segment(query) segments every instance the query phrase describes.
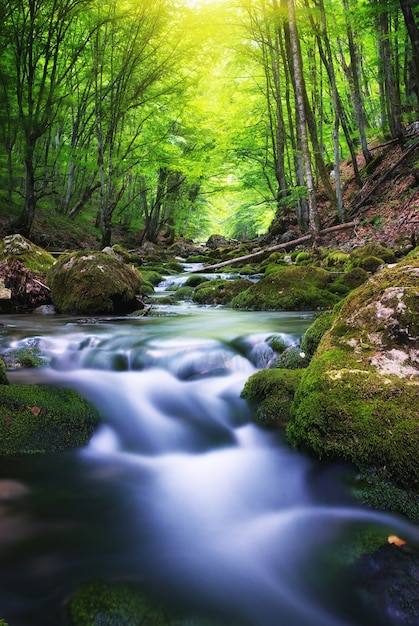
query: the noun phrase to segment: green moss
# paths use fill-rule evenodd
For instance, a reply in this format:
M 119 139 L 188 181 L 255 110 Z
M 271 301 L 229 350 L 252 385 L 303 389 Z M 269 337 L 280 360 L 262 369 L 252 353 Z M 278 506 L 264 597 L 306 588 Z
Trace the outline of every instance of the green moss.
M 332 311 L 325 311 L 320 314 L 307 330 L 304 335 L 301 342 L 301 351 L 305 353 L 310 358 L 313 356 L 323 336 L 327 330 L 329 330 L 337 314 L 337 309 Z
M 369 279 L 369 275 L 367 271 L 359 267 L 357 267 L 349 270 L 342 275 L 337 278 L 336 283 L 342 283 L 346 287 L 351 290 L 357 288 Z
M 371 242 L 362 247 L 357 248 L 351 252 L 350 256 L 352 261 L 355 265 L 359 265 L 361 260 L 370 257 L 375 257 L 381 259 L 385 263 L 395 263 L 397 260 L 396 256 L 393 250 L 390 249 L 378 242 Z
M 124 263 L 138 265 L 138 266 L 142 265 L 142 260 L 141 256 L 133 252 L 128 251 L 121 246 L 117 244 L 112 246 L 112 250 L 119 256 Z
M 121 313 L 130 312 L 138 308 L 138 302 L 136 296 L 141 290 L 143 279 L 138 270 L 109 255 L 99 252 L 80 251 L 75 253 L 62 256 L 49 271 L 46 278 L 47 283 L 51 290 L 51 296 L 56 310 L 61 313 L 80 314 Z
M 330 293 L 327 288 L 333 281 L 333 277 L 324 269 L 312 267 L 299 267 L 294 266 L 285 268 L 280 271 L 266 276 L 257 283 L 252 285 L 245 291 L 233 299 L 232 306 L 236 308 L 259 310 L 304 310 L 329 309 L 341 299 L 337 295 Z
M 191 299 L 193 291 L 192 287 L 183 286 L 175 290 L 175 298 L 178 300 L 186 300 Z
M 395 376 L 381 375 L 374 368 L 338 349 L 334 349 L 314 357 L 303 375 L 300 386 L 297 391 L 292 409 L 293 419 L 287 430 L 287 438 L 292 445 L 306 450 L 321 458 L 342 458 L 350 461 L 362 469 L 373 467 L 400 486 L 415 489 L 419 488 L 419 462 L 417 451 L 419 444 L 419 434 L 417 415 L 418 387 L 414 384 L 407 384 Z
M 197 286 L 192 295 L 193 301 L 199 304 L 214 304 L 229 305 L 233 298 L 253 284 L 252 282 L 246 279 L 228 280 L 218 279 L 209 281 L 208 281 Z
M 193 274 L 188 277 L 188 278 L 185 283 L 185 286 L 194 288 L 201 284 L 201 283 L 208 282 L 208 278 L 198 274 Z
M 367 272 L 373 273 L 377 271 L 384 263 L 383 259 L 377 257 L 371 256 L 362 257 L 359 261 L 359 266 Z
M 344 252 L 340 250 L 334 250 L 334 251 L 327 253 L 324 258 L 324 263 L 326 267 L 336 269 L 336 268 L 343 269 L 347 267 L 350 262 L 350 257 L 349 253 Z
M 281 271 L 285 268 L 290 266 L 287 264 L 283 264 L 271 263 L 267 265 L 266 265 L 264 269 L 264 273 L 266 277 L 277 272 Z
M 302 372 L 298 370 L 272 369 L 261 370 L 248 379 L 242 392 L 241 396 L 251 403 L 257 406 L 255 413 L 256 421 L 265 425 L 281 425 L 289 419 L 291 404 L 296 390 L 300 381 Z
M 4 362 L 7 368 L 35 368 L 45 365 L 45 359 L 41 356 L 41 352 L 37 346 L 30 346 L 30 345 L 23 348 L 12 350 L 3 355 Z
M 301 369 L 305 368 L 309 363 L 310 359 L 309 355 L 305 353 L 298 347 L 293 346 L 287 348 L 278 358 L 276 362 L 276 367 L 290 370 Z
M 288 347 L 288 345 L 281 336 L 275 335 L 268 337 L 266 341 L 273 351 L 279 354 L 283 353 Z
M 3 385 L 0 388 L 0 454 L 4 456 L 13 456 L 27 454 L 42 453 L 69 449 L 85 445 L 91 436 L 98 422 L 98 415 L 93 407 L 74 391 L 62 388 L 33 385 L 29 386 L 11 385 L 7 386 Z
M 45 274 L 55 262 L 54 257 L 44 250 L 23 237 L 16 234 L 5 237 L 0 244 L 0 258 L 6 260 L 11 261 L 15 259 L 19 260 L 24 266 L 35 274 Z
M 8 380 L 5 366 L 4 362 L 2 358 L 0 358 L 0 385 L 6 385 L 8 384 Z
M 409 519 L 415 524 L 419 524 L 419 494 L 401 489 L 381 476 L 375 470 L 367 470 L 359 474 L 351 480 L 352 489 L 354 494 L 361 503 L 375 509 L 386 510 L 403 515 Z
M 156 286 L 161 282 L 163 281 L 163 275 L 153 270 L 142 269 L 141 274 L 143 278 L 144 281 L 151 284 L 151 285 Z
M 65 607 L 66 623 L 70 626 L 96 626 L 100 624 L 134 626 L 145 624 L 156 626 L 170 626 L 171 616 L 157 605 L 146 597 L 140 586 L 133 583 L 117 582 L 108 583 L 104 582 L 92 582 L 77 593 L 70 600 Z
M 310 253 L 305 251 L 302 251 L 297 254 L 295 258 L 295 262 L 297 265 L 310 260 Z

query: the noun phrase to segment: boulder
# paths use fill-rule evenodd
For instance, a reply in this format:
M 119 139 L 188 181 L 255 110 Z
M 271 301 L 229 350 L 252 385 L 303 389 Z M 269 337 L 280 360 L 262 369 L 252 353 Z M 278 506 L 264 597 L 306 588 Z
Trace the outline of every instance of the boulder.
M 292 445 L 310 452 L 321 458 L 336 458 L 349 460 L 361 469 L 374 469 L 382 476 L 403 488 L 415 491 L 419 488 L 419 350 L 419 256 L 413 255 L 393 267 L 385 267 L 347 297 L 329 329 L 323 336 L 312 360 L 304 372 L 292 406 L 292 420 L 287 429 L 287 438 Z
M 47 274 L 46 281 L 51 290 L 51 298 L 57 312 L 61 313 L 94 315 L 99 314 L 124 314 L 143 308 L 140 296 L 143 279 L 138 270 L 115 257 L 102 252 L 88 251 L 82 251 L 61 256 Z
M 58 387 L 34 385 L 12 385 L 0 384 L 0 457 L 45 453 L 66 450 L 86 445 L 98 424 L 99 418 L 96 410 L 75 391 Z
M 234 308 L 258 310 L 320 310 L 330 308 L 340 300 L 339 296 L 329 290 L 334 281 L 334 276 L 324 269 L 310 266 L 300 266 L 282 267 L 278 266 L 277 271 L 268 274 L 257 283 L 252 285 L 233 299 L 231 304 Z
M 26 268 L 36 275 L 44 275 L 55 262 L 54 257 L 43 249 L 33 243 L 19 234 L 14 234 L 6 237 L 0 243 L 0 261 L 6 261 L 10 264 L 13 260 L 17 260 Z

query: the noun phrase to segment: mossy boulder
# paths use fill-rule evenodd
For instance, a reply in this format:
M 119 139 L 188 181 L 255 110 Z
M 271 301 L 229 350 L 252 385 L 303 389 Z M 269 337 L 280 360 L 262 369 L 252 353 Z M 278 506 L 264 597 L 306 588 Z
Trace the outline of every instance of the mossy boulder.
M 314 354 L 321 340 L 326 331 L 329 330 L 337 314 L 338 305 L 331 311 L 323 311 L 309 327 L 304 334 L 301 343 L 301 350 L 310 360 Z
M 73 314 L 122 314 L 131 312 L 141 307 L 137 297 L 141 292 L 143 279 L 138 270 L 107 254 L 100 252 L 83 251 L 61 256 L 47 274 L 46 281 L 51 290 L 51 297 L 57 312 Z
M 253 284 L 250 280 L 246 279 L 229 280 L 225 279 L 218 279 L 204 282 L 198 285 L 195 289 L 192 295 L 193 301 L 199 304 L 224 305 L 230 305 L 231 301 L 239 294 L 246 290 L 249 286 Z
M 0 360 L 0 385 L 6 385 L 8 384 L 8 380 L 4 362 L 1 357 Z
M 294 266 L 281 269 L 264 277 L 257 283 L 252 285 L 233 299 L 231 304 L 235 308 L 257 310 L 317 310 L 330 308 L 340 300 L 339 296 L 331 292 L 327 289 L 333 282 L 333 276 L 324 269 L 310 266 Z
M 119 624 L 129 626 L 136 626 L 140 624 L 148 624 L 156 626 L 170 626 L 171 621 L 169 616 L 157 605 L 147 599 L 139 586 L 133 583 L 121 582 L 91 582 L 75 594 L 68 602 L 65 608 L 66 622 L 69 626 L 94 626 L 100 624 Z
M 33 243 L 19 234 L 14 234 L 6 237 L 0 243 L 0 261 L 6 261 L 10 262 L 16 259 L 26 268 L 35 274 L 43 275 L 48 271 L 55 261 L 54 257 L 43 249 Z
M 15 456 L 60 451 L 74 448 L 86 445 L 98 423 L 97 411 L 76 392 L 65 388 L 34 385 L 27 386 L 19 385 L 0 385 L 0 456 Z
M 148 595 L 139 583 L 128 581 L 113 581 L 92 581 L 76 592 L 67 602 L 64 608 L 65 625 L 70 626 L 140 626 L 223 626 L 224 622 L 217 621 L 216 623 L 206 618 L 191 616 L 184 617 L 177 615 L 175 611 L 160 604 L 155 598 Z
M 247 400 L 256 407 L 255 414 L 256 421 L 267 426 L 281 426 L 289 420 L 290 416 L 291 404 L 296 390 L 301 380 L 302 371 L 296 369 L 292 370 L 280 369 L 263 369 L 251 376 L 247 381 L 242 392 L 241 397 Z
M 381 475 L 403 488 L 417 491 L 419 487 L 419 362 L 419 260 L 411 259 L 391 268 L 385 268 L 348 296 L 329 330 L 325 333 L 309 366 L 305 371 L 295 397 L 292 409 L 293 418 L 287 430 L 287 438 L 292 445 L 313 453 L 320 458 L 339 458 L 349 460 L 362 469 L 374 468 Z
M 371 242 L 363 246 L 359 247 L 353 250 L 350 255 L 352 266 L 362 266 L 367 263 L 366 259 L 370 259 L 372 258 L 380 260 L 380 264 L 384 263 L 389 264 L 395 263 L 397 259 L 394 251 L 379 242 Z M 368 270 L 366 271 L 376 271 L 374 270 Z

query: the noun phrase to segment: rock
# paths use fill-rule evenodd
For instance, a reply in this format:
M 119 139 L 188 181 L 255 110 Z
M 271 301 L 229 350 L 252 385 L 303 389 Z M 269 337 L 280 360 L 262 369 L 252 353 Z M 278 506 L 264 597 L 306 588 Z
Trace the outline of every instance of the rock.
M 278 267 L 277 271 L 268 274 L 256 284 L 252 284 L 248 289 L 234 298 L 231 304 L 234 308 L 258 310 L 320 310 L 330 308 L 341 299 L 327 288 L 334 282 L 334 276 L 322 268 L 304 266 Z
M 214 250 L 220 247 L 220 246 L 224 246 L 228 244 L 227 240 L 224 236 L 215 234 L 209 237 L 206 243 L 206 247 L 211 249 Z
M 28 312 L 39 306 L 51 303 L 50 289 L 42 282 L 43 277 L 37 276 L 17 259 L 0 263 L 0 274 L 7 290 L 5 294 L 7 297 L 7 291 L 10 291 L 9 304 L 9 310 L 13 312 Z M 4 312 L 8 311 L 1 307 Z
M 321 458 L 341 458 L 351 461 L 361 469 L 374 468 L 382 475 L 401 487 L 412 490 L 419 488 L 419 363 L 419 258 L 413 256 L 390 268 L 384 268 L 346 298 L 329 331 L 324 334 L 309 366 L 304 373 L 292 407 L 293 418 L 287 430 L 287 438 L 292 445 L 310 452 Z
M 13 260 L 17 259 L 22 265 L 36 275 L 44 275 L 55 262 L 54 257 L 44 250 L 19 234 L 14 234 L 4 238 L 0 245 L 0 260 L 6 261 L 10 264 Z
M 43 453 L 70 449 L 83 446 L 88 442 L 96 427 L 99 419 L 96 410 L 75 391 L 58 387 L 31 385 L 0 385 L 0 456 L 12 456 Z
M 195 289 L 192 295 L 193 301 L 200 304 L 223 305 L 229 305 L 234 297 L 238 294 L 246 290 L 253 283 L 247 279 L 228 280 L 224 279 L 217 279 L 215 280 L 209 280 L 201 282 Z
M 0 314 L 10 313 L 12 310 L 11 293 L 11 289 L 6 288 L 4 279 L 0 277 Z
M 75 253 L 62 255 L 47 274 L 46 281 L 51 290 L 52 301 L 57 312 L 61 313 L 94 315 L 99 314 L 124 314 L 142 308 L 139 296 L 143 282 L 143 278 L 137 269 L 124 263 L 118 259 L 102 252 L 89 251 L 83 251 Z

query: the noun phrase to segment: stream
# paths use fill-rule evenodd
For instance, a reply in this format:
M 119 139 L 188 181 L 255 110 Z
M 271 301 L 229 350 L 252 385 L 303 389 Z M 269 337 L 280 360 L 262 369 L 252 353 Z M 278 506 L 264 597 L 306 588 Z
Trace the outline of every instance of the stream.
M 92 319 L 61 316 L 2 316 L 1 351 L 36 344 L 46 360 L 46 367 L 9 373 L 10 382 L 60 384 L 77 390 L 98 408 L 103 422 L 87 447 L 69 452 L 0 461 L 0 485 L 12 485 L 13 497 L 0 499 L 0 616 L 11 626 L 59 626 L 62 622 L 62 603 L 89 581 L 139 581 L 150 594 L 179 615 L 179 624 L 209 623 L 224 626 L 388 626 L 400 623 L 393 617 L 363 603 L 344 558 L 362 530 L 381 534 L 385 545 L 389 534 L 400 535 L 413 544 L 419 545 L 419 530 L 400 517 L 359 507 L 344 480 L 348 467 L 317 462 L 287 446 L 282 430 L 267 429 L 253 423 L 251 410 L 239 394 L 250 374 L 270 364 L 275 356 L 265 339 L 275 334 L 291 345 L 297 344 L 314 317 L 309 313 L 233 311 L 222 307 L 199 307 L 186 303 L 159 306 L 157 291 L 153 307 L 161 316 Z

